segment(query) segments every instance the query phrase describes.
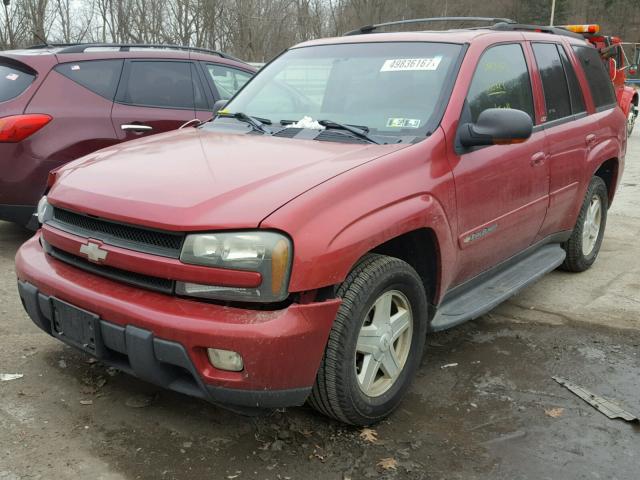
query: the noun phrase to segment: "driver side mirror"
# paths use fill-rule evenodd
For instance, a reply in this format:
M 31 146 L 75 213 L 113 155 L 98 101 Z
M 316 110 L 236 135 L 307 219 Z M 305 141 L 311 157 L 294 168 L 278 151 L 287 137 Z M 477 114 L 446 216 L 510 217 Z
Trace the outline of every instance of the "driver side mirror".
M 466 123 L 461 125 L 459 129 L 459 140 L 462 145 L 467 148 L 478 146 L 495 145 L 503 145 L 521 143 L 527 140 L 532 135 L 533 127 L 533 123 L 531 117 L 526 113 L 520 110 L 505 108 L 491 108 L 480 113 L 476 123 Z
M 225 107 L 228 102 L 227 100 L 219 100 L 215 102 L 213 108 L 213 114 L 214 116 L 218 114 L 217 113 Z

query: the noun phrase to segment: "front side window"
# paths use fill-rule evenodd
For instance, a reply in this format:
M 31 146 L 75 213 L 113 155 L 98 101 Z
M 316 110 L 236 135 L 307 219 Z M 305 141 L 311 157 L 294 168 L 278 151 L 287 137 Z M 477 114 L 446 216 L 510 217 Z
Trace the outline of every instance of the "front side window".
M 118 95 L 118 100 L 123 103 L 138 106 L 143 106 L 182 109 L 194 109 L 194 91 L 190 63 L 186 62 L 162 61 L 132 61 L 128 66 L 128 71 L 123 77 Z
M 557 46 L 551 43 L 534 43 L 532 46 L 542 83 L 544 92 L 547 115 L 546 121 L 551 121 L 564 118 L 572 115 L 570 95 L 565 73 Z
M 287 52 L 259 72 L 226 108 L 231 112 L 240 112 L 270 120 L 275 125 L 298 121 L 307 116 L 317 121 L 324 120 L 365 128 L 373 135 L 412 136 L 423 136 L 438 124 L 441 111 L 447 103 L 452 74 L 461 49 L 461 45 L 429 42 L 387 42 L 326 45 L 298 48 Z
M 531 83 L 523 50 L 519 44 L 505 44 L 489 48 L 482 56 L 477 66 L 467 98 L 467 104 L 470 110 L 472 122 L 476 122 L 481 112 L 491 108 L 509 108 L 525 111 L 535 121 Z
M 116 92 L 122 69 L 123 60 L 94 60 L 90 61 L 85 61 L 61 64 L 55 67 L 56 71 L 61 74 L 93 92 L 111 101 L 112 101 Z
M 597 109 L 603 109 L 612 107 L 616 105 L 616 99 L 611 80 L 601 60 L 600 55 L 596 49 L 592 47 L 582 46 L 574 46 L 573 48 L 582 66 L 589 85 L 594 102 Z
M 227 100 L 231 98 L 251 77 L 249 73 L 233 68 L 221 65 L 207 64 L 207 70 L 220 96 L 220 99 Z

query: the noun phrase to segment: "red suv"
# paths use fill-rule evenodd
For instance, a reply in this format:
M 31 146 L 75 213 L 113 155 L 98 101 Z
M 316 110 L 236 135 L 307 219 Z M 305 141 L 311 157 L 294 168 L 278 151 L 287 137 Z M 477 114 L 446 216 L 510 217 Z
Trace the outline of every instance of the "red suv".
M 343 422 L 362 425 L 378 421 L 397 407 L 420 363 L 427 335 L 480 316 L 556 267 L 577 273 L 590 268 L 599 252 L 609 208 L 624 167 L 627 124 L 597 50 L 580 37 L 561 29 L 532 27 L 502 21 L 488 28 L 435 32 L 370 33 L 372 26 L 347 37 L 310 41 L 291 48 L 265 67 L 207 124 L 105 149 L 59 169 L 52 188 L 39 205 L 40 232 L 19 250 L 16 260 L 20 295 L 32 320 L 47 333 L 141 379 L 242 411 L 300 405 L 307 401 L 316 409 Z
M 0 219 L 26 224 L 31 220 L 36 204 L 45 191 L 48 172 L 72 160 L 110 145 L 152 134 L 174 130 L 191 119 L 209 120 L 215 101 L 229 98 L 255 73 L 255 68 L 224 53 L 183 47 L 144 45 L 113 45 L 82 44 L 66 46 L 45 46 L 16 51 L 0 52 Z

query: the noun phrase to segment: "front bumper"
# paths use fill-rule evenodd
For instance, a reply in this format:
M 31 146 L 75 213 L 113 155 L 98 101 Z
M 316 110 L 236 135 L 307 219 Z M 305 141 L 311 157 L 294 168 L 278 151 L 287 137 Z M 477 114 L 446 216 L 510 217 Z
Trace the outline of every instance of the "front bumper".
M 220 306 L 143 290 L 116 282 L 76 269 L 45 254 L 40 245 L 38 234 L 21 247 L 16 257 L 16 266 L 20 295 L 27 311 L 36 325 L 51 335 L 51 296 L 95 314 L 100 318 L 102 361 L 149 382 L 221 405 L 244 408 L 278 408 L 301 405 L 310 393 L 339 304 L 339 300 L 301 305 L 293 304 L 285 309 L 274 311 L 258 311 Z M 242 372 L 229 372 L 218 370 L 209 363 L 205 352 L 208 347 L 238 351 L 243 356 L 245 368 Z

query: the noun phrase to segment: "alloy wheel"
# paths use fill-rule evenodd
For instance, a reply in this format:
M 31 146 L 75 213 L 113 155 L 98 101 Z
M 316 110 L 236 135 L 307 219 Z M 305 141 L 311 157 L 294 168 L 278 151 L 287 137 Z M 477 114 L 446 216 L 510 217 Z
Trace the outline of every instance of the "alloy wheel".
M 406 363 L 410 352 L 413 333 L 413 316 L 408 299 L 401 291 L 391 290 L 380 295 L 365 317 L 358 336 L 355 358 L 355 367 L 358 385 L 364 394 L 370 397 L 379 397 L 389 390 L 400 376 Z
M 601 228 L 602 218 L 602 203 L 600 197 L 597 195 L 593 195 L 585 216 L 582 235 L 582 245 L 583 255 L 586 257 L 592 253 L 596 245 Z

